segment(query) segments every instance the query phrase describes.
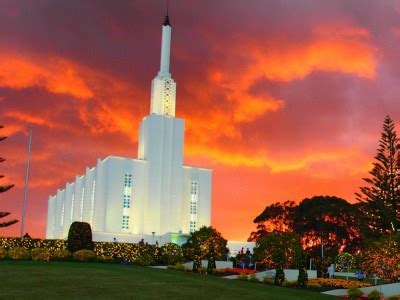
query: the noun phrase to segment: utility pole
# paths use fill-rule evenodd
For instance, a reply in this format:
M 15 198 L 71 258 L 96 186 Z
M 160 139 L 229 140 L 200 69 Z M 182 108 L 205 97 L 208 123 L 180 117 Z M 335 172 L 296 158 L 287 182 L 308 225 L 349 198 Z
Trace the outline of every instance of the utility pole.
M 31 154 L 32 136 L 32 130 L 33 128 L 30 124 L 29 129 L 29 133 L 28 152 L 28 156 L 26 168 L 25 183 L 23 199 L 21 215 L 21 233 L 20 231 L 21 238 L 24 234 L 25 230 L 25 215 L 27 202 L 28 188 L 29 179 L 30 165 Z

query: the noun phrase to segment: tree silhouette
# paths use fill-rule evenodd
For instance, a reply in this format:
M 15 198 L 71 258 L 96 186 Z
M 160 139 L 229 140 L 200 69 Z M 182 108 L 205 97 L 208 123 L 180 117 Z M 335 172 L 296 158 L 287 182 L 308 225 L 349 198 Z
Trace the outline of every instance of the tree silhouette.
M 267 233 L 274 232 L 293 232 L 293 220 L 296 213 L 297 206 L 295 205 L 294 201 L 287 201 L 282 203 L 278 202 L 267 206 L 261 214 L 255 218 L 253 222 L 257 224 L 257 230 L 251 233 L 247 241 L 255 241 Z
M 369 225 L 374 232 L 380 234 L 384 232 L 393 232 L 400 228 L 400 142 L 396 132 L 393 120 L 387 115 L 383 125 L 383 131 L 379 142 L 379 146 L 373 167 L 369 173 L 372 177 L 363 179 L 368 185 L 360 188 L 360 193 L 356 193 L 356 199 L 361 203 L 361 207 L 366 213 L 369 219 Z
M 10 220 L 3 222 L 0 223 L 0 227 L 5 227 L 9 226 L 18 222 L 18 220 L 14 219 L 12 220 Z M 0 193 L 3 193 L 7 191 L 13 187 L 15 185 L 11 184 L 7 184 L 9 185 L 0 186 Z M 0 219 L 9 215 L 11 213 L 7 212 L 0 211 Z M 0 141 L 2 141 L 7 138 L 4 136 L 0 136 Z M 1 157 L 0 158 L 0 163 L 5 161 L 5 159 Z M 4 176 L 5 175 L 0 175 L 0 178 L 3 178 Z M 3 127 L 4 126 L 0 125 L 0 129 L 3 128 Z

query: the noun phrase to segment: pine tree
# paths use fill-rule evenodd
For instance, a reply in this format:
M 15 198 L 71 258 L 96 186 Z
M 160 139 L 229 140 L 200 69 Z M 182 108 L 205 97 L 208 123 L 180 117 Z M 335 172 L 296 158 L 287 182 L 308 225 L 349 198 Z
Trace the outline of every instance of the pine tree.
M 5 227 L 9 226 L 18 222 L 18 220 L 14 219 L 15 220 L 11 220 L 3 222 L 0 223 L 0 227 Z M 6 192 L 14 186 L 13 184 L 7 184 L 9 185 L 0 186 L 0 193 Z M 9 215 L 11 213 L 7 212 L 4 212 L 0 211 L 0 219 Z M 4 136 L 0 136 L 0 141 L 2 141 L 7 138 Z M 5 161 L 5 159 L 1 157 L 0 158 L 0 163 Z M 5 175 L 0 175 L 0 178 L 3 178 L 4 176 Z M 4 127 L 0 125 L 0 129 Z
M 393 120 L 388 115 L 384 121 L 382 133 L 373 168 L 370 172 L 371 178 L 362 178 L 368 185 L 364 187 L 360 187 L 360 193 L 356 193 L 356 199 L 361 202 L 362 209 L 367 213 L 370 227 L 375 233 L 392 232 L 400 228 L 400 140 L 397 136 Z

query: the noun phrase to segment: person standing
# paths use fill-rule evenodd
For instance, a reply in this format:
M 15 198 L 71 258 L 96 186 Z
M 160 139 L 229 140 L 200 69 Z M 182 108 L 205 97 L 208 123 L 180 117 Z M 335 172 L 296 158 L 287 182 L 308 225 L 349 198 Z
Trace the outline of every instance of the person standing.
M 332 264 L 328 267 L 327 271 L 329 278 L 334 278 L 334 264 Z

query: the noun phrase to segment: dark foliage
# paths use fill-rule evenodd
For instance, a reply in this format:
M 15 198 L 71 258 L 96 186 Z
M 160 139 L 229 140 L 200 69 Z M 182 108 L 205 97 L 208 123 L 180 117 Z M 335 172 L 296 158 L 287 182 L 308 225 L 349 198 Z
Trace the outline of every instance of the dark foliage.
M 258 224 L 256 232 L 252 232 L 248 240 L 249 241 L 256 241 L 258 237 L 263 235 L 268 232 L 284 232 L 289 231 L 290 233 L 293 229 L 293 222 L 294 216 L 296 212 L 297 207 L 293 201 L 287 201 L 283 203 L 278 202 L 271 205 L 267 206 L 261 214 L 255 218 L 253 222 Z
M 292 232 L 296 233 L 300 236 L 302 245 L 309 256 L 314 257 L 321 255 L 321 245 L 323 242 L 326 255 L 334 256 L 340 251 L 338 249 L 352 252 L 361 248 L 364 236 L 369 236 L 369 231 L 366 220 L 358 204 L 352 205 L 345 200 L 334 196 L 316 196 L 311 198 L 307 198 L 303 200 L 297 205 L 290 201 L 281 204 L 277 203 L 267 206 L 263 213 L 253 221 L 258 224 L 258 231 L 252 233 L 249 239 L 257 241 L 272 232 Z
M 361 207 L 365 211 L 369 218 L 369 223 L 371 228 L 378 236 L 385 232 L 393 232 L 400 228 L 400 140 L 397 136 L 393 120 L 388 116 L 384 119 L 383 129 L 373 168 L 370 172 L 371 178 L 363 178 L 368 185 L 360 188 L 360 193 L 356 193 L 356 197 L 359 202 L 363 204 Z
M 12 225 L 18 222 L 18 220 L 14 219 L 3 222 L 0 222 L 0 228 L 3 227 L 7 227 Z M 14 186 L 13 184 L 7 184 L 9 185 L 0 186 L 0 193 L 6 192 Z M 7 216 L 11 213 L 7 212 L 4 212 L 0 211 L 0 218 L 2 218 Z M 7 138 L 3 136 L 0 136 L 0 141 L 2 141 Z M 0 163 L 5 161 L 5 159 L 0 157 Z M 0 175 L 0 178 L 3 178 L 4 176 L 5 175 Z M 4 127 L 0 125 L 0 129 Z
M 83 222 L 73 222 L 70 227 L 68 235 L 68 250 L 72 253 L 76 251 L 83 250 L 94 250 L 94 245 L 92 239 L 92 233 L 91 228 L 89 223 Z
M 333 257 L 337 255 L 340 249 L 351 252 L 360 248 L 362 243 L 363 237 L 367 230 L 366 222 L 357 206 L 349 203 L 345 200 L 334 196 L 317 196 L 302 200 L 299 205 L 294 220 L 294 231 L 301 236 L 303 248 L 313 257 L 319 256 L 321 252 L 321 244 L 324 244 L 324 255 Z

